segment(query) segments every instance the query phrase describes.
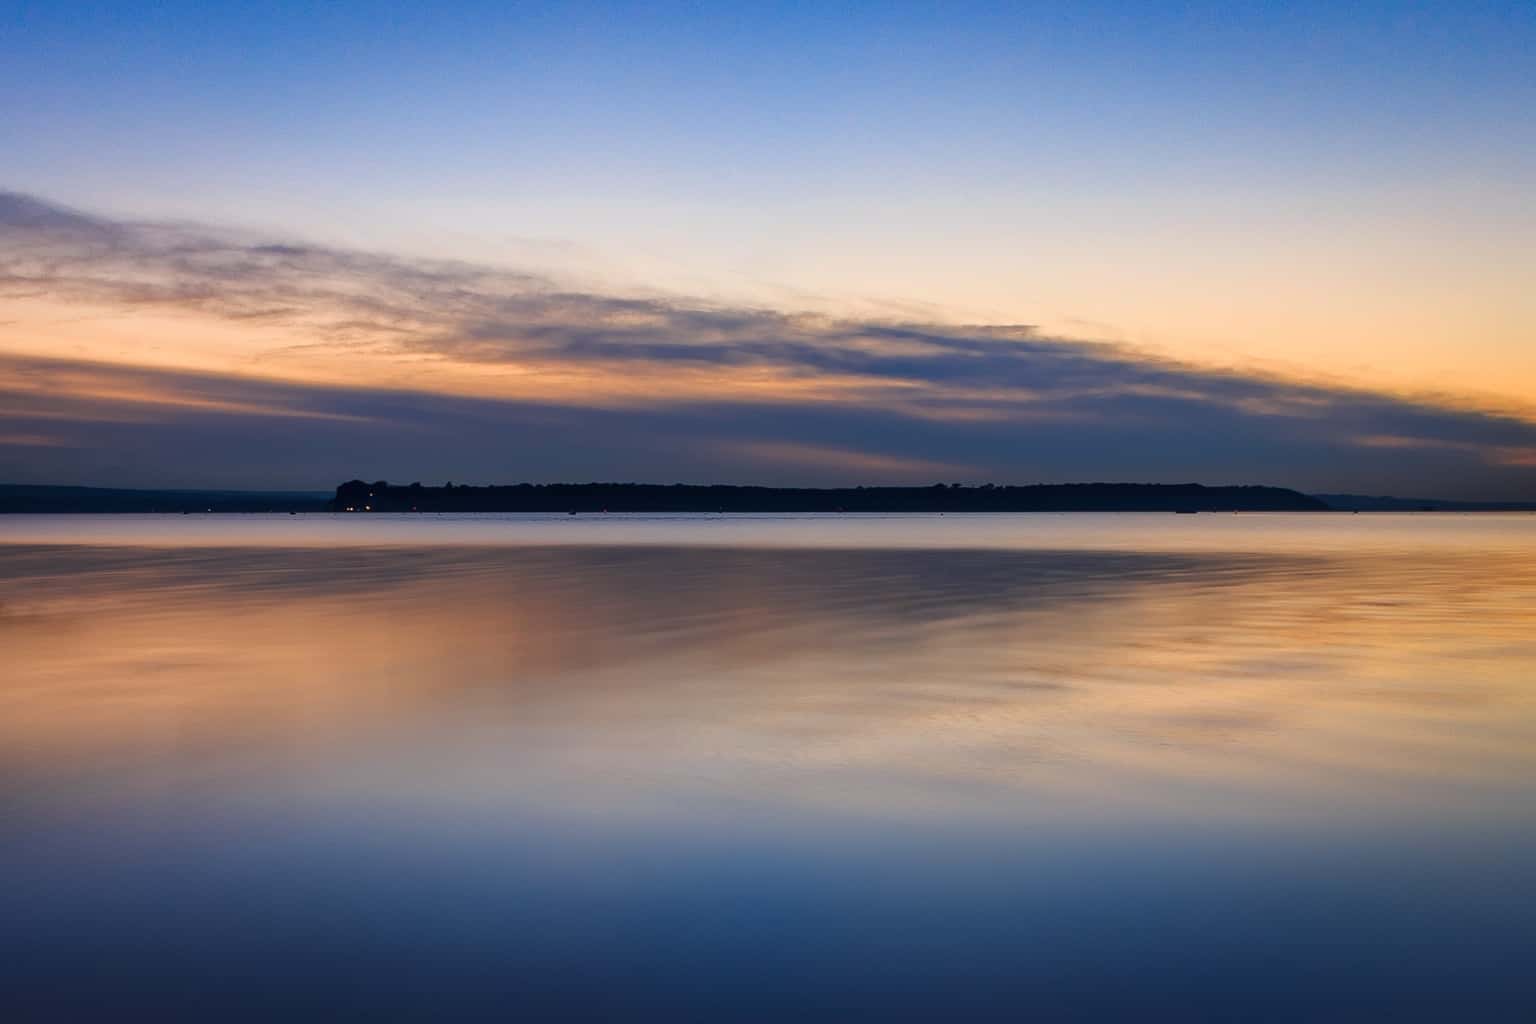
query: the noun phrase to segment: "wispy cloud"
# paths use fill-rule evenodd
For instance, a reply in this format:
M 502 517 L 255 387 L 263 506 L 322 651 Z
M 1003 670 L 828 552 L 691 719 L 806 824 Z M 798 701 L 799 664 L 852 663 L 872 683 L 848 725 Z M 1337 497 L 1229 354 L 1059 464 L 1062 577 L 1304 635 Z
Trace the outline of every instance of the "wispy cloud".
M 723 455 L 752 464 L 761 464 L 835 471 L 847 479 L 889 478 L 906 479 L 928 479 L 941 477 L 974 476 L 978 470 L 974 466 L 880 454 L 813 444 L 767 441 L 720 442 L 718 448 Z
M 58 447 L 65 446 L 69 443 L 63 439 L 41 434 L 25 434 L 0 432 L 0 447 L 12 446 L 17 447 Z
M 787 478 L 823 477 L 1056 479 L 1101 476 L 1262 480 L 1318 487 L 1387 486 L 1432 471 L 1453 490 L 1536 493 L 1528 452 L 1536 451 L 1536 423 L 1516 415 L 1445 400 L 1188 365 L 1115 345 L 1043 337 L 1028 326 L 969 326 L 834 318 L 652 295 L 617 295 L 573 288 L 540 274 L 277 242 L 199 226 L 119 222 L 70 211 L 30 197 L 0 193 L 0 301 L 65 305 L 109 318 L 152 313 L 247 333 L 241 362 L 154 368 L 148 354 L 6 346 L 5 402 L 47 419 L 141 421 L 149 409 L 160 424 L 288 418 L 307 422 L 312 435 L 339 438 L 328 475 L 350 474 L 371 445 L 389 447 L 402 430 L 472 454 L 477 476 L 731 477 L 742 466 Z M 541 453 L 477 432 L 476 423 L 502 430 L 550 430 Z M 231 436 L 227 460 L 251 459 Z
M 367 417 L 303 405 L 302 394 L 257 379 L 177 375 L 150 368 L 0 356 L 0 364 L 7 370 L 0 391 L 7 404 L 0 417 L 32 419 L 65 419 L 131 423 L 167 413 L 191 411 L 262 417 L 287 417 L 317 420 L 344 420 L 366 422 Z M 69 402 L 69 408 L 60 408 L 60 402 Z

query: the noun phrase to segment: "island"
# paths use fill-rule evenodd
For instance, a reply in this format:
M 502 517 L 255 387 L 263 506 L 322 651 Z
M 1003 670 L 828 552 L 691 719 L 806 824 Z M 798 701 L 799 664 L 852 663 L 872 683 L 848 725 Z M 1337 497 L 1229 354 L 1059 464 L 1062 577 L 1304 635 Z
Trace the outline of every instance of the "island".
M 759 486 L 620 483 L 570 483 L 469 486 L 448 483 L 442 487 L 353 480 L 339 486 L 329 508 L 339 513 L 485 513 L 982 513 L 1120 511 L 1196 512 L 1245 511 L 1326 511 L 1326 503 L 1291 489 L 1267 486 L 1207 486 L 1199 484 L 1090 483 L 1009 486 L 945 484 L 905 487 L 788 488 Z

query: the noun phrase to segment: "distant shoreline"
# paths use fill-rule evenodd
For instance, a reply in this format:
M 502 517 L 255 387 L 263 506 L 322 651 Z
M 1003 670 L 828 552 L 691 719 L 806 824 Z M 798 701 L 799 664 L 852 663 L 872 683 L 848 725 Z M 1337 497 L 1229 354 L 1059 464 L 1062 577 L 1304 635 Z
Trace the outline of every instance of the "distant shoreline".
M 1195 484 L 1132 484 L 1110 483 L 997 486 L 782 488 L 722 485 L 583 484 L 526 484 L 494 487 L 397 485 L 352 481 L 331 492 L 113 488 L 0 484 L 0 514 L 224 513 L 447 512 L 462 514 L 487 513 L 804 513 L 927 514 L 933 513 L 1318 511 L 1363 512 L 1536 512 L 1536 502 L 1475 502 L 1346 494 L 1307 494 L 1279 487 L 1214 487 Z
M 227 490 L 99 488 L 78 486 L 0 485 L 0 513 L 22 514 L 207 513 L 312 513 L 329 511 L 332 493 L 320 491 L 249 491 Z

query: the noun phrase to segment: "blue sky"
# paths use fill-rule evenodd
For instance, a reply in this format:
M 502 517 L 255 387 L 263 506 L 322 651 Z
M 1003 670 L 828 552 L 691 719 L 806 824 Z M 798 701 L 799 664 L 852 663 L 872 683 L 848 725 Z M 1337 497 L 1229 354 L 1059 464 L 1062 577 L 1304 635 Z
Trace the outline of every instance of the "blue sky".
M 22 155 L 22 172 L 58 175 L 65 190 L 111 175 L 49 162 L 91 138 L 127 166 L 250 184 L 297 174 L 355 169 L 368 184 L 388 185 L 394 173 L 429 171 L 467 182 L 485 174 L 548 187 L 583 171 L 611 186 L 612 161 L 643 176 L 637 185 L 726 191 L 754 184 L 791 196 L 890 165 L 901 182 L 986 184 L 996 174 L 1073 180 L 1085 169 L 1108 178 L 1183 176 L 1237 171 L 1290 181 L 1324 170 L 1376 179 L 1445 173 L 1472 160 L 1481 171 L 1531 170 L 1526 113 L 1534 87 L 1528 57 L 1536 16 L 1527 4 L 687 4 L 90 4 L 6 4 L 5 83 L 10 131 L 39 133 Z M 818 166 L 835 153 L 843 166 Z

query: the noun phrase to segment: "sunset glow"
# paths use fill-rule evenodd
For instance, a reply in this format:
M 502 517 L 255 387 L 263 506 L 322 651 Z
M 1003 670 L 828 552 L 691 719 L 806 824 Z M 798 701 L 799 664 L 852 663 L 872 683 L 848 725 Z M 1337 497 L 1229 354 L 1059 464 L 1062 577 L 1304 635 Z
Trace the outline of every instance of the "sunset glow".
M 483 480 L 595 478 L 919 482 L 943 471 L 963 479 L 1182 478 L 1405 492 L 1433 474 L 1446 496 L 1536 498 L 1536 290 L 1530 289 L 1536 93 L 1525 67 L 1536 24 L 1522 5 L 1292 7 L 1151 18 L 1134 5 L 970 10 L 954 19 L 906 5 L 699 14 L 663 9 L 632 34 L 585 8 L 372 13 L 346 5 L 266 19 L 175 4 L 140 18 L 24 5 L 6 41 L 0 88 L 29 100 L 0 111 L 10 146 L 0 202 L 0 476 L 14 481 L 329 487 L 339 463 L 395 478 L 442 472 Z M 271 419 L 303 419 L 327 459 L 274 465 L 262 455 Z M 212 430 L 224 441 L 218 463 L 155 456 L 157 429 Z M 583 431 L 564 459 L 529 450 L 531 431 L 570 429 Z M 768 55 L 783 45 L 798 55 L 785 75 Z M 175 76 L 156 68 L 156 52 L 181 53 Z

